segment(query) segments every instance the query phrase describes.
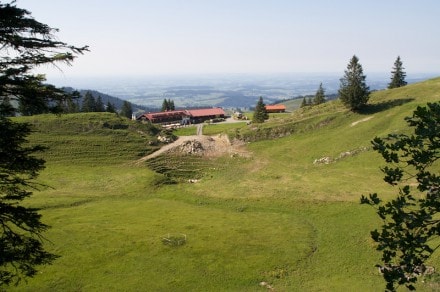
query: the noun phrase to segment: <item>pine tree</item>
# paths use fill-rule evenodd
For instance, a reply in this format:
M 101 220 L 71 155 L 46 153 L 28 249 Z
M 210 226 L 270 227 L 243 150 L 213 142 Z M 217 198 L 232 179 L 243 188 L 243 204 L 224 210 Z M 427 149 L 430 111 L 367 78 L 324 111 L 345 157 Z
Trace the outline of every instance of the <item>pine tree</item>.
M 340 99 L 346 107 L 353 111 L 358 111 L 368 103 L 370 91 L 365 81 L 366 77 L 363 73 L 362 65 L 359 63 L 359 59 L 354 55 L 350 61 L 345 72 L 344 77 L 340 79 L 340 88 L 338 92 Z
M 96 106 L 96 112 L 103 112 L 105 111 L 104 104 L 102 100 L 102 97 L 99 95 L 96 101 L 95 108 Z
M 174 111 L 175 109 L 175 105 L 173 100 L 169 99 L 168 102 L 168 106 L 170 111 Z
M 121 116 L 131 119 L 133 113 L 131 103 L 127 101 L 124 101 L 120 112 Z
M 91 92 L 87 91 L 84 96 L 83 98 L 82 107 L 82 112 L 95 112 L 96 110 L 96 102 Z
M 322 83 L 320 83 L 320 85 L 315 95 L 313 102 L 316 105 L 320 104 L 325 102 L 325 91 L 322 85 Z
M 48 101 L 45 96 L 39 93 L 39 91 L 43 86 L 39 80 L 32 80 L 24 85 L 26 92 L 22 98 L 18 102 L 18 110 L 21 114 L 25 116 L 29 116 L 48 112 Z
M 169 110 L 169 104 L 167 99 L 164 99 L 162 104 L 161 111 L 164 112 Z
M 308 106 L 307 101 L 305 96 L 304 95 L 302 102 L 300 106 L 300 108 L 304 108 L 304 107 Z
M 69 112 L 67 104 L 71 100 L 79 97 L 75 91 L 69 94 L 61 88 L 57 88 L 50 84 L 45 84 L 46 78 L 42 75 L 31 76 L 25 79 L 21 86 L 22 94 L 18 101 L 19 106 L 18 111 L 23 115 L 28 116 L 32 115 L 52 112 L 53 113 Z
M 75 113 L 79 112 L 79 106 L 74 100 L 70 99 L 66 101 L 65 110 L 66 113 Z
M 406 74 L 403 70 L 403 64 L 400 58 L 400 56 L 398 56 L 394 64 L 393 71 L 391 71 L 392 74 L 391 81 L 388 85 L 388 89 L 396 88 L 401 87 L 407 85 L 407 83 L 405 80 Z
M 267 118 L 268 120 L 268 114 L 266 110 L 265 105 L 263 101 L 263 98 L 260 96 L 254 111 L 253 118 L 252 122 L 253 121 L 255 123 L 263 123 Z
M 10 4 L 0 3 L 0 290 L 27 277 L 33 277 L 37 272 L 36 268 L 40 265 L 49 264 L 57 257 L 44 250 L 42 233 L 49 227 L 41 222 L 41 216 L 38 209 L 30 207 L 29 204 L 23 205 L 22 201 L 32 195 L 31 190 L 38 187 L 34 180 L 44 167 L 44 160 L 35 157 L 34 154 L 43 150 L 41 146 L 28 146 L 27 137 L 31 132 L 31 128 L 29 124 L 15 122 L 7 117 L 13 115 L 13 109 L 10 105 L 11 99 L 24 105 L 30 101 L 31 94 L 43 93 L 48 99 L 47 105 L 55 106 L 52 110 L 56 111 L 70 95 L 52 86 L 43 86 L 41 76 L 32 73 L 37 66 L 45 64 L 56 65 L 63 62 L 69 64 L 74 60 L 75 56 L 86 51 L 87 47 L 78 48 L 57 40 L 54 35 L 56 30 L 32 18 L 27 10 L 18 8 L 13 0 Z M 35 85 L 30 92 L 29 84 Z
M 112 113 L 116 113 L 116 110 L 114 105 L 108 101 L 106 107 L 106 111 Z

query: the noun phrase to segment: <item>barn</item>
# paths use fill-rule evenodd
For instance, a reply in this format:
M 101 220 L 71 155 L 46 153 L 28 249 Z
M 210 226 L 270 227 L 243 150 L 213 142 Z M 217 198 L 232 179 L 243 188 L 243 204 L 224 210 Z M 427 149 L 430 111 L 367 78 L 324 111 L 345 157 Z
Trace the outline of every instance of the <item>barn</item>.
M 151 123 L 162 124 L 181 123 L 179 124 L 196 123 L 201 123 L 208 120 L 219 118 L 225 118 L 226 114 L 222 108 L 206 108 L 202 109 L 182 110 L 149 113 L 145 113 L 138 117 L 137 120 L 147 120 L 151 122 Z
M 138 117 L 137 120 L 147 120 L 151 122 L 152 123 L 173 123 L 182 121 L 187 115 L 186 111 L 184 110 L 177 110 L 173 111 L 158 112 L 150 113 L 145 113 Z
M 207 120 L 215 119 L 220 118 L 225 118 L 225 113 L 223 109 L 221 108 L 208 108 L 204 109 L 199 109 L 187 110 L 188 115 L 190 118 L 192 123 L 201 123 Z
M 286 109 L 285 105 L 281 104 L 276 104 L 278 105 L 267 105 L 265 106 L 267 114 L 268 113 L 282 113 L 286 111 Z

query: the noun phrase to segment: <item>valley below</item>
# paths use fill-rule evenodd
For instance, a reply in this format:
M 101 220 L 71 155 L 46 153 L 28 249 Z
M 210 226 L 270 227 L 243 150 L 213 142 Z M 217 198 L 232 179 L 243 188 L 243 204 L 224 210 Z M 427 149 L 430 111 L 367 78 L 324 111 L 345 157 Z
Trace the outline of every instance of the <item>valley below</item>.
M 203 135 L 197 135 L 197 127 L 180 128 L 171 133 L 177 137 L 175 144 L 158 143 L 158 134 L 150 134 L 146 124 L 125 119 L 110 113 L 84 113 L 19 117 L 15 120 L 31 123 L 35 127 L 29 143 L 44 145 L 49 149 L 41 154 L 47 163 L 38 180 L 44 185 L 26 203 L 41 209 L 43 221 L 52 227 L 45 235 L 47 249 L 60 256 L 52 265 L 42 267 L 37 275 L 9 291 L 379 291 L 386 287 L 376 265 L 381 260 L 369 233 L 382 224 L 373 208 L 360 204 L 360 196 L 375 192 L 389 200 L 398 190 L 384 183 L 381 169 L 386 163 L 370 146 L 373 137 L 409 132 L 404 118 L 411 115 L 416 107 L 440 100 L 440 79 L 436 78 L 397 89 L 374 91 L 366 112 L 356 113 L 346 110 L 338 99 L 283 114 L 271 114 L 263 124 L 248 124 L 244 122 L 203 124 Z M 424 277 L 416 285 L 419 291 L 432 291 L 440 288 L 436 277 Z M 341 153 L 352 153 L 329 163 L 313 163 L 323 157 L 340 157 Z M 439 266 L 440 256 L 436 254 L 428 260 L 430 265 Z

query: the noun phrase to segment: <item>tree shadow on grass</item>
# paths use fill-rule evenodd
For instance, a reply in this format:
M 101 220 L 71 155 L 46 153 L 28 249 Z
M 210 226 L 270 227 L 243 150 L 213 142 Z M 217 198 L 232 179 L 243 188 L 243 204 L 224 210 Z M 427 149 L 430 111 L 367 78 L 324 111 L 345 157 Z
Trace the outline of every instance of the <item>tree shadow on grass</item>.
M 391 100 L 375 104 L 368 104 L 363 107 L 359 112 L 360 114 L 369 115 L 384 111 L 397 106 L 400 106 L 409 102 L 414 101 L 414 98 L 403 98 L 399 99 Z

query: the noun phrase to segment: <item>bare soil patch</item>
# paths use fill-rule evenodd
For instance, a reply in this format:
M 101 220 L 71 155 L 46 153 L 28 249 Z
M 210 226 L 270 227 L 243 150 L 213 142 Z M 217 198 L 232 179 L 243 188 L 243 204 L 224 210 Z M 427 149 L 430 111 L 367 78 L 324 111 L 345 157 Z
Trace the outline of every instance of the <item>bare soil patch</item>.
M 138 160 L 136 163 L 141 163 L 148 160 L 163 154 L 169 153 L 187 155 L 194 155 L 212 157 L 216 157 L 226 155 L 248 157 L 252 154 L 246 149 L 244 142 L 238 141 L 231 142 L 227 136 L 228 135 L 220 135 L 210 136 L 202 135 L 186 136 L 180 137 L 175 141 L 162 147 L 162 148 L 157 151 Z

